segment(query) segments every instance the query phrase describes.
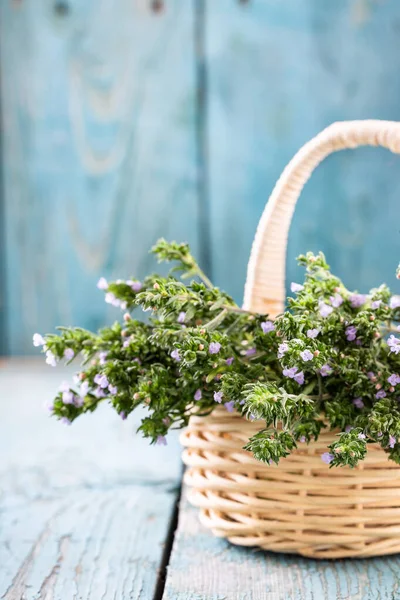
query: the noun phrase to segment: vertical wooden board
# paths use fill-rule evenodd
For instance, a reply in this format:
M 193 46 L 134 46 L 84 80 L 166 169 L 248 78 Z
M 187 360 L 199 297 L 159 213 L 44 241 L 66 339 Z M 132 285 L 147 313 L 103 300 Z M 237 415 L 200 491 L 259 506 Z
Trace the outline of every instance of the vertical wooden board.
M 159 236 L 190 241 L 196 252 L 198 244 L 196 219 L 198 211 L 195 126 L 195 67 L 193 37 L 194 21 L 192 3 L 171 0 L 163 12 L 153 12 L 149 0 L 51 1 L 7 0 L 1 4 L 2 129 L 6 231 L 7 304 L 9 349 L 13 354 L 30 352 L 32 331 L 51 331 L 58 324 L 74 324 L 94 328 L 116 317 L 116 311 L 107 307 L 95 285 L 100 275 L 108 277 L 141 276 L 154 267 L 147 251 Z
M 241 548 L 215 537 L 199 523 L 197 509 L 191 508 L 184 497 L 180 509 L 178 527 L 171 556 L 163 600 L 386 600 L 398 599 L 400 582 L 399 575 L 400 559 L 396 556 L 363 560 L 317 561 L 292 555 L 280 555 L 249 548 Z
M 304 143 L 330 123 L 339 120 L 369 118 L 400 119 L 400 56 L 397 50 L 400 24 L 400 4 L 392 0 L 377 2 L 368 0 L 304 1 L 255 0 L 245 3 L 223 0 L 207 3 L 206 46 L 208 55 L 209 177 L 214 277 L 219 285 L 241 300 L 247 262 L 257 223 L 270 193 L 284 166 Z M 300 278 L 294 258 L 305 250 L 324 251 L 332 267 L 349 286 L 363 290 L 385 281 L 399 292 L 393 273 L 398 262 L 399 228 L 400 158 L 380 149 L 361 149 L 336 154 L 321 165 L 304 191 L 293 221 L 288 248 L 287 280 Z

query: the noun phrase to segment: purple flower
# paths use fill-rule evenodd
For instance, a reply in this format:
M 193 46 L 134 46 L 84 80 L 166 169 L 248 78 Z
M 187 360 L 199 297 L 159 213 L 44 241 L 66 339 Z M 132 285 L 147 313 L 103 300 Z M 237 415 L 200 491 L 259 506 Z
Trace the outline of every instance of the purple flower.
M 285 377 L 294 378 L 298 370 L 299 369 L 295 366 L 294 366 L 290 368 L 284 368 L 282 372 Z
M 389 340 L 388 338 L 387 343 L 389 347 L 391 352 L 393 352 L 397 355 L 400 351 L 400 339 L 395 337 L 394 335 L 390 335 Z
M 354 308 L 358 308 L 360 307 L 366 302 L 367 296 L 363 294 L 351 294 L 349 298 L 350 303 L 353 309 Z
M 295 293 L 302 291 L 304 288 L 304 286 L 300 284 L 293 282 L 292 282 L 290 286 L 291 291 Z
M 233 400 L 225 403 L 224 404 L 224 405 L 227 411 L 231 413 L 234 412 L 235 407 L 235 403 Z
M 307 330 L 307 337 L 312 339 L 316 338 L 319 334 L 320 333 L 320 329 L 316 328 L 312 329 Z
M 74 401 L 74 405 L 78 408 L 82 407 L 84 404 L 84 398 L 77 396 L 75 396 Z
M 130 337 L 126 339 L 125 339 L 123 343 L 123 348 L 128 348 L 130 346 L 131 342 L 131 338 Z
M 122 420 L 126 420 L 127 418 L 126 412 L 125 411 L 121 411 L 119 414 L 119 416 L 120 416 Z
M 216 354 L 219 352 L 221 348 L 221 344 L 218 342 L 211 342 L 209 345 L 209 353 L 212 354 Z
M 65 416 L 60 419 L 60 422 L 65 425 L 71 425 L 71 420 Z
M 108 387 L 109 392 L 113 395 L 115 395 L 118 393 L 118 389 L 117 386 L 111 385 L 111 383 Z
M 94 392 L 95 397 L 99 399 L 102 398 L 106 397 L 106 393 L 104 391 L 101 387 L 97 387 Z
M 157 445 L 161 445 L 165 446 L 167 445 L 167 441 L 165 436 L 159 435 L 156 441 Z
M 330 297 L 330 299 L 332 306 L 336 308 L 340 307 L 343 302 L 343 300 L 342 296 L 338 293 L 336 293 L 336 294 Z
M 163 424 L 167 426 L 168 427 L 171 423 L 171 419 L 168 417 L 166 417 L 162 419 Z
M 226 359 L 226 365 L 231 366 L 234 360 L 234 357 L 229 357 L 231 358 Z
M 354 341 L 356 337 L 357 332 L 357 328 L 353 325 L 348 327 L 347 327 L 345 331 L 346 335 L 346 339 L 349 341 Z
M 107 377 L 105 374 L 97 373 L 94 377 L 94 382 L 103 389 L 107 388 L 109 384 Z
M 103 277 L 100 277 L 100 278 L 97 283 L 97 288 L 101 290 L 105 290 L 108 288 L 108 284 L 107 280 Z
M 301 372 L 296 373 L 293 378 L 298 384 L 303 385 L 304 383 L 304 375 L 303 371 L 299 371 Z
M 214 400 L 215 402 L 220 403 L 222 402 L 223 394 L 223 392 L 221 391 L 217 392 L 214 392 L 214 396 L 213 394 Z
M 128 280 L 127 282 L 126 280 L 126 284 L 130 286 L 133 291 L 138 292 L 142 289 L 142 283 L 139 281 Z
M 181 360 L 180 354 L 178 350 L 176 349 L 174 349 L 171 353 L 171 357 L 178 362 L 182 361 Z
M 49 365 L 56 368 L 57 362 L 56 358 L 52 351 L 48 350 L 47 349 L 46 356 L 46 360 L 45 362 Z
M 278 348 L 278 358 L 282 358 L 285 353 L 289 350 L 289 347 L 287 343 L 285 342 L 284 342 L 280 344 Z
M 326 363 L 321 367 L 319 372 L 322 377 L 325 377 L 331 374 L 333 370 L 332 369 L 330 365 Z
M 371 380 L 375 378 L 375 373 L 370 371 L 370 372 L 367 373 L 367 377 Z
M 272 321 L 266 321 L 261 323 L 261 327 L 264 334 L 266 334 L 275 330 L 275 327 Z
M 389 376 L 387 380 L 390 384 L 390 385 L 395 386 L 400 383 L 400 376 L 397 374 L 393 374 Z
M 201 389 L 197 389 L 194 395 L 194 399 L 197 401 L 201 399 L 202 397 L 202 391 Z
M 324 318 L 328 317 L 333 311 L 333 308 L 324 302 L 323 301 L 319 301 L 319 309 L 320 315 Z
M 364 403 L 362 399 L 359 396 L 358 398 L 354 398 L 352 401 L 353 404 L 356 408 L 361 409 L 364 407 Z
M 321 455 L 321 457 L 322 461 L 327 464 L 330 464 L 334 459 L 334 455 L 328 452 L 326 452 Z
M 299 442 L 304 443 L 306 442 L 306 438 L 305 436 L 301 436 L 299 439 Z
M 400 296 L 392 296 L 390 299 L 389 305 L 391 309 L 395 309 L 399 307 L 400 307 Z
M 60 392 L 66 392 L 70 390 L 70 386 L 68 382 L 64 381 L 63 381 L 58 388 Z
M 380 306 L 382 302 L 381 300 L 376 300 L 371 303 L 371 308 L 374 310 L 378 309 Z
M 249 348 L 246 352 L 246 356 L 252 356 L 257 353 L 256 348 L 252 347 L 254 348 Z
M 313 355 L 310 350 L 307 349 L 301 352 L 300 353 L 301 358 L 306 362 L 313 360 Z
M 62 394 L 62 399 L 64 404 L 72 404 L 74 401 L 74 395 L 72 391 L 68 390 L 69 391 L 64 391 Z
M 397 442 L 397 440 L 394 436 L 390 435 L 389 438 L 389 446 L 390 448 L 394 448 L 394 447 Z
M 363 440 L 361 439 L 366 439 L 366 435 L 365 434 L 361 432 L 362 433 L 359 433 L 357 437 L 359 438 L 357 439 Z
M 64 352 L 64 358 L 68 361 L 73 359 L 75 355 L 75 354 L 74 350 L 70 348 L 66 348 Z
M 42 335 L 38 333 L 35 333 L 33 336 L 33 344 L 35 347 L 44 346 L 46 342 Z
M 47 404 L 46 402 L 44 408 L 51 413 L 53 413 L 54 409 L 54 403 L 52 402 L 48 402 Z
M 120 303 L 119 299 L 117 299 L 113 293 L 109 292 L 105 294 L 105 302 L 112 305 L 116 307 L 120 307 Z
M 186 312 L 182 311 L 181 311 L 178 316 L 177 321 L 178 323 L 183 324 L 185 322 Z
M 100 365 L 104 365 L 106 362 L 108 352 L 103 351 L 99 353 L 99 361 Z
M 380 389 L 375 395 L 376 400 L 377 399 L 380 399 L 386 397 L 386 393 L 384 389 Z
M 348 424 L 345 428 L 345 432 L 348 433 L 353 429 L 353 426 L 349 425 Z

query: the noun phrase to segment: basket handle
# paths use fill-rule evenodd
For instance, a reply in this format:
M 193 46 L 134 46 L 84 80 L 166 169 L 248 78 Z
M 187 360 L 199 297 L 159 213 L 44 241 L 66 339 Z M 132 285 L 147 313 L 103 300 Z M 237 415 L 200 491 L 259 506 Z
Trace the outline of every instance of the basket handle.
M 329 126 L 301 148 L 286 167 L 277 182 L 261 217 L 253 243 L 248 265 L 243 307 L 247 310 L 260 313 L 268 313 L 272 318 L 284 311 L 285 293 L 285 270 L 287 238 L 292 217 L 298 197 L 313 171 L 325 157 L 338 150 L 368 145 L 385 147 L 395 153 L 400 153 L 400 123 L 380 120 L 358 120 L 360 121 L 337 122 Z

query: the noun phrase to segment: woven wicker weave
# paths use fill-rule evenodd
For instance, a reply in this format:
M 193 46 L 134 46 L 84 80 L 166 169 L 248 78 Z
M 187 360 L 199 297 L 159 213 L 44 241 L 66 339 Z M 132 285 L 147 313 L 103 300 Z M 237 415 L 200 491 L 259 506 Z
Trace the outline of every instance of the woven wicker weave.
M 200 508 L 201 520 L 215 535 L 228 538 L 233 543 L 245 546 L 257 546 L 277 552 L 289 552 L 317 558 L 366 557 L 400 552 L 400 470 L 377 445 L 369 446 L 366 459 L 357 469 L 343 468 L 330 469 L 321 460 L 321 454 L 333 440 L 334 432 L 323 432 L 318 441 L 307 445 L 299 444 L 299 448 L 277 466 L 267 466 L 256 461 L 251 454 L 242 449 L 249 437 L 262 427 L 259 423 L 247 421 L 237 414 L 230 414 L 219 408 L 206 418 L 193 418 L 180 438 L 185 449 L 183 459 L 188 468 L 185 475 L 190 501 Z M 336 123 L 329 127 L 303 147 L 290 162 L 277 183 L 259 223 L 249 262 L 244 302 L 246 310 L 277 316 L 283 310 L 285 295 L 284 279 L 287 237 L 297 198 L 315 167 L 328 155 L 337 150 L 365 145 L 380 145 L 400 154 L 400 123 L 373 120 Z

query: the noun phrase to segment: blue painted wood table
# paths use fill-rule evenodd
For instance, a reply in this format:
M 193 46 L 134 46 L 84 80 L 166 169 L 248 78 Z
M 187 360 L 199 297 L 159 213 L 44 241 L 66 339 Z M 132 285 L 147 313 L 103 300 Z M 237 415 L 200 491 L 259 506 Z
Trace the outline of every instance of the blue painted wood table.
M 60 381 L 60 371 L 31 360 L 3 361 L 0 371 L 0 600 L 7 600 L 244 600 L 386 600 L 400 598 L 400 559 L 396 556 L 376 559 L 323 562 L 238 548 L 214 537 L 199 524 L 196 511 L 188 506 L 184 493 L 179 495 L 182 470 L 178 438 L 170 439 L 168 447 L 148 447 L 147 442 L 134 435 L 135 424 L 130 421 L 122 422 L 105 406 L 94 415 L 83 417 L 70 429 L 50 420 L 42 405 L 51 398 Z

